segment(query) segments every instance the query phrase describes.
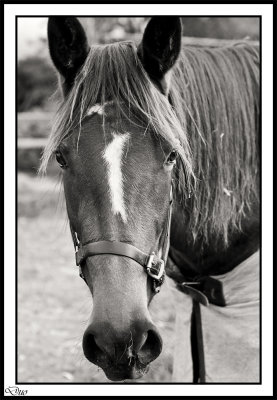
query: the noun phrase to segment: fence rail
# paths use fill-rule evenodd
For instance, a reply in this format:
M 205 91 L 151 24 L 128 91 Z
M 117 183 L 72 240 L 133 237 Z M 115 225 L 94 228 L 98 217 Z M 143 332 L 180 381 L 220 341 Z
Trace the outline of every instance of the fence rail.
M 222 39 L 208 38 L 188 37 L 187 36 L 182 38 L 182 43 L 186 45 L 199 46 L 217 47 L 220 46 L 229 46 L 233 44 L 242 43 L 248 43 L 248 44 L 257 46 L 259 45 L 259 41 L 254 41 L 247 38 L 243 39 L 229 40 L 231 39 Z

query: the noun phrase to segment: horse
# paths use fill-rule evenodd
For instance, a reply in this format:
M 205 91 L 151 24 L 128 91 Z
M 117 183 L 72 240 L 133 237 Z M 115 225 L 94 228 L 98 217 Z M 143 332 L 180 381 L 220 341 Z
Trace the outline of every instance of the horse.
M 243 270 L 238 267 L 258 252 L 260 242 L 259 187 L 259 50 L 257 46 L 244 42 L 223 46 L 204 46 L 182 45 L 182 22 L 178 16 L 152 17 L 145 28 L 141 42 L 137 45 L 131 41 L 89 46 L 84 29 L 76 17 L 50 17 L 48 21 L 48 39 L 50 56 L 57 71 L 62 98 L 41 163 L 41 172 L 45 172 L 50 158 L 55 157 L 61 169 L 68 218 L 80 273 L 91 293 L 93 300 L 92 312 L 82 342 L 84 355 L 92 363 L 103 369 L 108 379 L 115 381 L 139 378 L 146 374 L 152 361 L 162 352 L 162 338 L 150 315 L 149 305 L 165 279 L 165 273 L 172 277 L 185 293 L 208 298 L 207 290 L 196 290 L 194 284 L 203 283 L 204 277 L 216 277 Z M 191 335 L 193 353 L 199 347 L 195 340 L 197 320 L 182 340 L 188 340 Z M 194 362 L 194 382 L 199 382 L 199 372 Z M 219 308 L 224 305 L 218 299 L 214 303 Z M 211 327 L 215 339 L 220 335 Z

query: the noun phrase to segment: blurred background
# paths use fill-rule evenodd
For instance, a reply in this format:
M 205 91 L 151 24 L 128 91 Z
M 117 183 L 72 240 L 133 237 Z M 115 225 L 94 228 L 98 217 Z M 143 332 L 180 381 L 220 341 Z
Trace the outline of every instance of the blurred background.
M 87 287 L 79 277 L 74 262 L 73 247 L 66 216 L 59 170 L 55 163 L 50 164 L 47 176 L 40 179 L 37 174 L 41 155 L 51 128 L 51 121 L 57 105 L 53 95 L 57 88 L 57 76 L 49 58 L 46 35 L 47 29 L 47 18 L 35 18 L 19 17 L 17 21 L 18 25 L 17 106 L 17 125 L 18 149 L 17 156 L 18 178 L 18 382 L 108 382 L 101 370 L 91 364 L 84 358 L 81 346 L 82 336 L 91 311 L 92 301 Z M 183 19 L 184 42 L 192 42 L 213 44 L 223 40 L 259 40 L 259 18 L 199 17 L 188 17 Z M 169 279 L 160 294 L 153 299 L 152 315 L 161 332 L 164 342 L 164 349 L 162 354 L 152 365 L 150 372 L 137 382 L 170 382 L 172 371 L 174 336 L 175 304 L 182 301 L 182 296 L 172 288 L 172 284 Z M 133 40 L 139 43 L 148 18 L 113 17 L 99 18 L 79 18 L 86 31 L 90 44 L 107 43 L 123 40 Z

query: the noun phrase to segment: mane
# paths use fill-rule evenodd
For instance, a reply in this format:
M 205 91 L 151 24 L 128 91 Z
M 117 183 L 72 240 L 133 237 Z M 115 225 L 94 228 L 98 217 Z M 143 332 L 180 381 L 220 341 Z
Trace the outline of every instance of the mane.
M 258 50 L 248 45 L 241 45 L 217 48 L 184 47 L 179 60 L 172 72 L 170 92 L 171 106 L 167 99 L 151 82 L 138 57 L 136 47 L 132 42 L 121 42 L 103 46 L 93 46 L 90 51 L 83 67 L 75 80 L 75 84 L 56 114 L 50 137 L 42 158 L 40 172 L 45 172 L 49 161 L 63 139 L 77 129 L 81 132 L 82 122 L 90 108 L 97 103 L 103 105 L 107 101 L 112 101 L 118 122 L 127 117 L 132 123 L 141 125 L 146 133 L 149 129 L 167 141 L 178 151 L 180 156 L 177 166 L 175 180 L 175 192 L 179 202 L 183 202 L 188 226 L 194 239 L 200 237 L 207 242 L 213 237 L 221 238 L 226 245 L 231 229 L 240 229 L 242 219 L 250 208 L 254 197 L 258 197 L 258 151 L 257 136 L 259 120 L 259 79 Z M 105 126 L 105 118 L 103 114 L 103 126 Z
M 184 192 L 181 197 L 184 201 L 184 209 L 187 215 L 187 227 L 194 237 L 206 242 L 217 240 L 222 244 L 228 245 L 228 237 L 233 231 L 241 229 L 242 219 L 248 215 L 254 202 L 259 199 L 259 47 L 245 43 L 238 43 L 234 45 L 219 47 L 184 47 L 178 64 L 174 69 L 171 81 L 171 99 L 184 131 L 188 135 L 194 162 L 194 172 L 198 180 L 194 195 L 187 200 Z

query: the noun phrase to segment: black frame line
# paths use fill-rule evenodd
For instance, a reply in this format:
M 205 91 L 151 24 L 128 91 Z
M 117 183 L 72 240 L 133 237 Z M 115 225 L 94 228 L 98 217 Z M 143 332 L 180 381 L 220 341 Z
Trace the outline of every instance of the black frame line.
M 175 382 L 130 382 L 126 383 L 122 382 L 61 382 L 18 382 L 18 306 L 18 221 L 18 205 L 17 201 L 18 197 L 17 150 L 17 133 L 18 129 L 17 108 L 17 77 L 18 65 L 17 61 L 18 53 L 18 18 L 47 18 L 50 16 L 55 16 L 55 14 L 47 15 L 15 15 L 15 58 L 16 62 L 15 73 L 15 141 L 15 191 L 16 195 L 15 210 L 16 221 L 15 226 L 15 249 L 16 259 L 15 282 L 15 326 L 16 330 L 15 341 L 15 384 L 24 385 L 174 385 L 195 385 L 195 383 Z M 262 323 L 262 262 L 262 229 L 260 228 L 260 294 L 261 299 L 260 304 L 260 328 L 260 382 L 225 382 L 213 382 L 197 383 L 197 385 L 262 385 L 262 328 L 261 330 Z M 259 41 L 260 46 L 259 50 L 260 54 L 260 61 L 262 58 L 262 15 L 228 15 L 201 15 L 201 17 L 224 18 L 222 17 L 245 18 L 259 18 L 259 32 L 260 36 Z M 262 163 L 261 161 L 260 176 L 260 227 L 262 226 Z M 262 63 L 260 63 L 260 107 L 262 111 Z M 73 15 L 77 17 L 120 17 L 120 15 L 99 15 L 95 16 L 87 15 Z M 151 17 L 154 15 L 124 15 L 124 17 Z M 262 112 L 260 112 L 259 121 L 261 129 L 260 134 L 260 139 L 262 138 Z M 199 15 L 177 15 L 181 17 L 199 17 Z M 261 141 L 260 152 L 260 158 L 262 161 L 262 139 Z M 58 4 L 76 4 L 69 2 L 63 3 L 62 1 Z M 230 4 L 242 4 L 237 1 Z M 259 1 L 250 4 L 261 4 Z M 53 2 L 47 2 L 47 4 L 56 4 Z M 83 2 L 79 4 L 92 4 Z M 2 24 L 3 30 L 4 32 L 4 22 Z M 7 4 L 18 4 L 16 2 Z M 273 25 L 276 33 L 276 26 Z M 264 4 L 273 4 L 265 2 Z M 273 290 L 274 295 L 276 295 Z M 3 41 L 4 43 L 4 34 Z

